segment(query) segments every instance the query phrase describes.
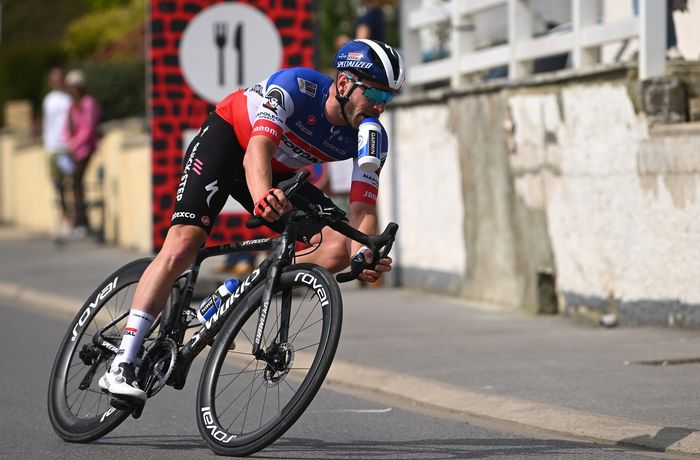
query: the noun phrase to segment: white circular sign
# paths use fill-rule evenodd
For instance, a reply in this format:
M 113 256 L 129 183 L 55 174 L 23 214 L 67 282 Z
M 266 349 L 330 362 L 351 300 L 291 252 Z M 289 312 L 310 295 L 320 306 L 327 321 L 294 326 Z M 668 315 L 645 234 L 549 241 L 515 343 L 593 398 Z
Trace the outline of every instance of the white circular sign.
M 198 95 L 211 103 L 216 103 L 236 89 L 248 86 L 262 80 L 280 67 L 282 60 L 282 45 L 278 30 L 268 17 L 256 8 L 243 4 L 219 3 L 204 9 L 191 20 L 184 31 L 179 48 L 180 65 L 186 82 Z

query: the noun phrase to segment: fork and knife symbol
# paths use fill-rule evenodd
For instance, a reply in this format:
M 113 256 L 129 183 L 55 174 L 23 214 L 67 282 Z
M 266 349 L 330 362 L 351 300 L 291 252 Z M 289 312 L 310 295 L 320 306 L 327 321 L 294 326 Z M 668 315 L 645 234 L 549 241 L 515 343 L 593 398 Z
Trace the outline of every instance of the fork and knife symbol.
M 228 38 L 229 24 L 225 22 L 216 22 L 213 24 L 214 42 L 218 52 L 218 83 L 220 87 L 226 85 L 225 70 L 225 55 L 224 51 L 227 46 Z M 232 46 L 236 53 L 237 63 L 237 85 L 242 87 L 244 79 L 243 57 L 243 23 L 235 24 L 232 42 Z

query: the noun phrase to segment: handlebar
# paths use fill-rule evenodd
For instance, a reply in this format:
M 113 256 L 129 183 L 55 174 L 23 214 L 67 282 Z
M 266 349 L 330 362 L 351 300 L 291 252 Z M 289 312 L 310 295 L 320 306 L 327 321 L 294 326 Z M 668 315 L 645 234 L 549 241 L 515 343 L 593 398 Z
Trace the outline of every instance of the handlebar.
M 310 174 L 308 170 L 303 169 L 293 177 L 281 182 L 277 185 L 296 208 L 302 211 L 313 220 L 328 226 L 347 237 L 368 247 L 373 252 L 373 263 L 367 263 L 362 253 L 353 257 L 350 271 L 335 275 L 338 282 L 342 283 L 355 280 L 364 269 L 374 269 L 376 261 L 388 255 L 394 242 L 399 225 L 391 221 L 381 234 L 372 236 L 366 234 L 349 225 L 345 217 L 345 213 L 337 207 L 325 208 L 321 205 L 312 203 L 297 193 L 307 180 Z M 265 222 L 261 217 L 253 216 L 245 223 L 250 229 L 264 224 Z

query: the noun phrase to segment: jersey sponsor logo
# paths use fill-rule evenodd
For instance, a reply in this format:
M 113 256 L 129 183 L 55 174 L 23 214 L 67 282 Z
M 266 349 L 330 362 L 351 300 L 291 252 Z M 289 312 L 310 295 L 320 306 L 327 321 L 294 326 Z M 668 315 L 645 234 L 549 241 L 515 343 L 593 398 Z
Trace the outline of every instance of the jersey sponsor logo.
M 251 87 L 246 90 L 248 92 L 252 92 L 257 94 L 261 96 L 263 96 L 263 88 L 261 84 L 257 84 Z
M 299 120 L 295 123 L 295 125 L 296 127 L 309 136 L 313 136 L 313 132 L 308 128 Z
M 362 195 L 363 197 L 373 201 L 376 201 L 377 199 L 377 194 L 370 192 L 372 191 L 366 190 L 365 190 Z
M 197 216 L 193 213 L 184 211 L 186 212 L 177 212 L 173 213 L 173 215 L 171 219 L 171 221 L 176 219 L 178 218 L 182 218 L 195 219 L 196 217 Z
M 265 104 L 264 102 L 263 107 L 278 115 L 277 109 L 280 108 L 283 110 L 286 110 L 284 96 L 282 92 L 279 88 L 274 88 L 267 92 Z
M 328 142 L 329 141 L 325 139 L 322 141 L 322 145 L 337 154 L 343 157 L 338 159 L 346 159 L 347 152 L 341 148 Z
M 285 122 L 278 116 L 276 114 L 265 111 L 261 111 L 257 113 L 256 118 L 258 120 L 264 120 L 269 121 L 276 124 L 281 125 Z
M 322 163 L 319 159 L 295 144 L 284 135 L 282 135 L 282 142 L 285 146 L 289 148 L 296 158 L 301 158 L 309 162 L 314 163 Z
M 315 97 L 317 92 L 317 84 L 307 80 L 301 78 L 297 78 L 297 81 L 299 89 L 302 93 L 307 95 L 311 97 Z
M 350 68 L 369 69 L 371 68 L 373 64 L 369 62 L 353 61 L 341 61 L 337 63 L 337 67 L 340 68 Z
M 252 135 L 259 134 L 269 135 L 275 138 L 279 138 L 279 130 L 274 127 L 264 124 L 257 124 L 257 122 L 252 131 Z
M 182 174 L 180 183 L 177 190 L 176 195 L 176 200 L 181 202 L 186 185 L 188 180 L 189 172 L 192 168 L 196 155 L 197 150 L 199 146 L 199 141 L 193 147 L 192 151 L 188 159 Z
M 307 119 L 307 123 L 311 125 L 315 125 L 317 122 L 317 118 L 314 114 L 310 114 Z

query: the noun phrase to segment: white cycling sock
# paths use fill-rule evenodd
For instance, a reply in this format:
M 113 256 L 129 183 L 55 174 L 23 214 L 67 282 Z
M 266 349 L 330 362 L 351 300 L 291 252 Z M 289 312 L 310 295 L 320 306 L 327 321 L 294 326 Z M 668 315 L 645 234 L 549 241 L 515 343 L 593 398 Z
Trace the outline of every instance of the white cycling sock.
M 140 348 L 155 319 L 153 316 L 145 312 L 138 310 L 132 308 L 130 312 L 119 349 L 119 350 L 112 363 L 111 370 L 116 370 L 119 364 L 124 362 L 131 363 L 135 362 Z

